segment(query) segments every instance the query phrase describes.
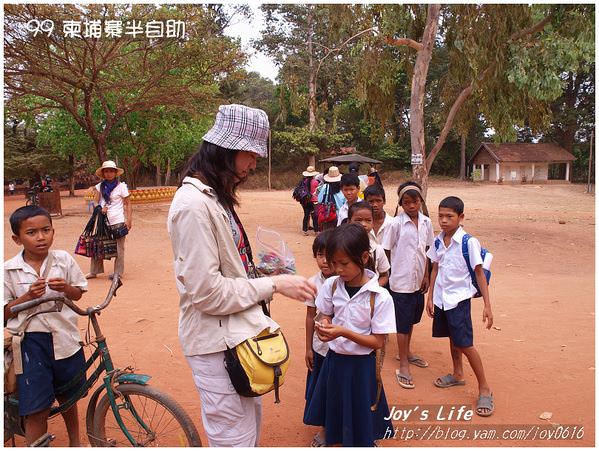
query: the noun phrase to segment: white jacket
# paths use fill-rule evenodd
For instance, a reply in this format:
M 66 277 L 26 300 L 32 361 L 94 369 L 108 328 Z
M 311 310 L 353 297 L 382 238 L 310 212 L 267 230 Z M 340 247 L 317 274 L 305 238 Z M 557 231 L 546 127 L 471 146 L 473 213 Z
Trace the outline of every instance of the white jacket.
M 180 297 L 179 336 L 184 355 L 188 356 L 215 353 L 232 347 L 270 327 L 272 332 L 279 328 L 278 324 L 264 314 L 258 302 L 263 299 L 268 299 L 273 293 L 273 284 L 271 278 L 248 279 L 235 243 L 226 211 L 218 201 L 214 190 L 194 177 L 186 177 L 175 195 L 168 214 L 167 227 L 172 244 L 176 282 Z

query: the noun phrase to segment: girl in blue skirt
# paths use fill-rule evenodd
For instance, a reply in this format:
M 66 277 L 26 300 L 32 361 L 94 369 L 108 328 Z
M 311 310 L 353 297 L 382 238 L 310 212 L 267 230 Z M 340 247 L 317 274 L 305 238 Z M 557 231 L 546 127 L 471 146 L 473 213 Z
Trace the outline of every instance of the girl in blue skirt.
M 338 276 L 328 278 L 317 295 L 316 306 L 321 313 L 315 321 L 315 327 L 320 339 L 329 343 L 329 349 L 319 374 L 318 379 L 305 413 L 304 421 L 308 424 L 325 426 L 325 445 L 360 446 L 373 446 L 375 440 L 382 438 L 392 430 L 392 422 L 384 419 L 390 415 L 382 383 L 378 377 L 375 350 L 383 347 L 387 334 L 396 332 L 393 301 L 387 290 L 379 286 L 376 274 L 364 268 L 369 262 L 369 238 L 363 227 L 358 224 L 343 224 L 332 231 L 327 240 L 326 259 Z

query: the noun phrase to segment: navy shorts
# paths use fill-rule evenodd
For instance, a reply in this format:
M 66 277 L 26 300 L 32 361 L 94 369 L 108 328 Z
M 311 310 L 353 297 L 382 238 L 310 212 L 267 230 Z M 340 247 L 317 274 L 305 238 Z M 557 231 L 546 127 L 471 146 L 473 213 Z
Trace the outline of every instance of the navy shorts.
M 471 317 L 471 300 L 467 299 L 459 303 L 455 308 L 446 311 L 441 309 L 435 305 L 434 311 L 433 328 L 433 337 L 450 337 L 455 346 L 464 348 L 473 346 L 473 333 Z
M 73 355 L 65 359 L 55 360 L 54 355 L 52 334 L 43 332 L 27 332 L 21 344 L 21 348 L 23 367 L 23 374 L 17 375 L 17 385 L 19 401 L 19 415 L 24 416 L 39 412 L 51 407 L 57 395 L 63 398 L 68 398 L 76 393 L 86 380 L 84 374 L 76 384 L 66 390 L 59 390 L 77 375 L 83 372 L 85 365 L 85 359 L 82 347 Z
M 412 293 L 397 293 L 390 290 L 394 303 L 396 323 L 396 327 L 397 333 L 405 334 L 409 334 L 413 325 L 420 322 L 424 308 L 424 294 L 419 291 Z

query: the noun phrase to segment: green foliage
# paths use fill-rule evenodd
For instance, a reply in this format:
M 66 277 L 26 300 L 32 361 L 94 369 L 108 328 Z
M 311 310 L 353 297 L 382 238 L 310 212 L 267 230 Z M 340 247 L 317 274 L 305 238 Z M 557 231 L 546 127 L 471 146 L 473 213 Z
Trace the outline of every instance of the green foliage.
M 329 133 L 320 131 L 310 132 L 306 128 L 288 127 L 283 130 L 273 131 L 272 136 L 273 158 L 278 163 L 285 161 L 296 159 L 301 156 L 314 155 L 348 144 L 351 139 L 351 135 L 345 134 Z
M 168 106 L 192 113 L 207 111 L 218 96 L 218 82 L 225 77 L 234 75 L 245 61 L 239 42 L 224 35 L 223 31 L 230 19 L 231 10 L 247 15 L 247 7 L 225 7 L 221 5 L 151 5 L 147 4 L 113 5 L 90 4 L 83 8 L 78 5 L 13 5 L 5 7 L 5 79 L 9 110 L 18 113 L 30 113 L 42 116 L 49 110 L 60 109 L 68 112 L 92 140 L 99 161 L 107 157 L 106 146 L 113 127 L 132 113 L 149 111 L 155 107 Z M 34 40 L 26 33 L 22 33 L 22 23 L 44 17 L 59 25 L 65 20 L 78 20 L 82 22 L 103 17 L 112 20 L 120 20 L 124 23 L 133 19 L 139 21 L 178 19 L 186 24 L 186 37 L 179 39 L 165 37 L 153 39 L 125 34 L 118 38 L 91 39 L 83 37 L 76 39 L 63 39 L 61 34 L 39 34 Z
M 35 130 L 29 129 L 16 121 L 4 125 L 4 175 L 5 179 L 22 179 L 35 181 L 39 181 L 40 177 L 45 174 L 49 174 L 53 177 L 63 176 L 69 172 L 68 161 L 63 157 L 61 157 L 50 151 L 49 147 L 41 147 L 36 144 L 36 135 Z
M 55 153 L 63 157 L 73 156 L 82 157 L 93 152 L 93 143 L 88 134 L 77 123 L 72 116 L 63 110 L 55 110 L 48 113 L 44 119 L 37 128 L 37 144 L 41 147 L 46 147 L 50 149 Z

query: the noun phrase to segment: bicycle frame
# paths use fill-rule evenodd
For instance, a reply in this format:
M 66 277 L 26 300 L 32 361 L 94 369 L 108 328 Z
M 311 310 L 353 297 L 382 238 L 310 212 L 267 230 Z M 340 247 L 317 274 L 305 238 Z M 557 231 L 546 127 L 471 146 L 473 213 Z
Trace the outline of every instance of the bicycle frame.
M 86 417 L 88 422 L 93 420 L 97 401 L 101 393 L 105 390 L 109 399 L 112 411 L 119 426 L 122 431 L 133 446 L 139 446 L 136 440 L 132 437 L 124 423 L 120 413 L 123 404 L 118 404 L 113 385 L 128 383 L 134 383 L 146 386 L 151 376 L 142 374 L 124 373 L 119 374 L 119 370 L 114 368 L 105 337 L 102 334 L 96 317 L 97 313 L 90 313 L 90 320 L 95 332 L 95 340 L 97 347 L 92 354 L 86 361 L 85 366 L 76 376 L 64 385 L 58 388 L 57 392 L 63 392 L 78 384 L 81 379 L 86 377 L 87 372 L 99 358 L 100 362 L 95 370 L 86 380 L 82 387 L 64 403 L 50 409 L 50 418 L 68 410 L 90 390 L 100 378 L 102 373 L 105 373 L 102 384 L 94 392 L 88 405 Z M 150 428 L 145 424 L 135 409 L 133 405 L 128 405 L 129 410 L 139 423 L 147 432 L 151 432 Z M 18 407 L 18 399 L 11 395 L 7 397 L 8 405 Z M 15 428 L 12 432 L 21 435 L 21 428 Z M 129 402 L 125 398 L 124 403 Z

